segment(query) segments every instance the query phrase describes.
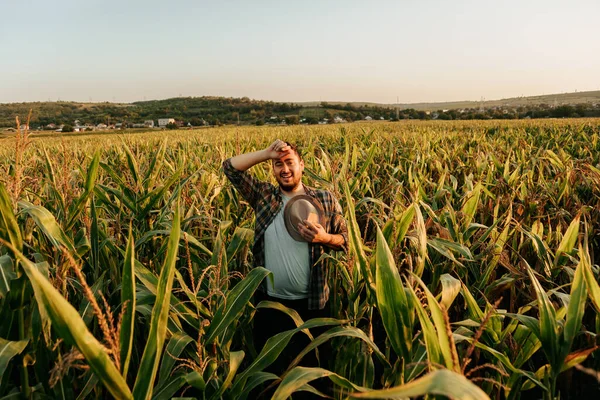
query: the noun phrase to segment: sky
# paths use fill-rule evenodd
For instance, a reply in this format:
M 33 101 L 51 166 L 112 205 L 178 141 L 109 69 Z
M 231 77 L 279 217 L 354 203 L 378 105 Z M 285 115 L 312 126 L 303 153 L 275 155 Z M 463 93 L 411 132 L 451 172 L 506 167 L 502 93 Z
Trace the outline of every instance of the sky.
M 600 0 L 555 1 L 551 0 L 356 1 L 352 0 L 255 1 L 151 0 L 0 0 L 0 103 L 38 101 L 128 102 L 184 96 L 220 96 L 291 102 L 314 101 L 359 101 L 385 103 L 402 103 L 491 99 L 600 89 Z

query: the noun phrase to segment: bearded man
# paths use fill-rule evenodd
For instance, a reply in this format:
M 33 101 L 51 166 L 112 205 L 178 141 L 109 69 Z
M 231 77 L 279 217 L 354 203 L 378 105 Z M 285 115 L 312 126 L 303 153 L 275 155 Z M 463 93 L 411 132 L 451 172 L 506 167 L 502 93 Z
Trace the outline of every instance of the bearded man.
M 233 185 L 254 210 L 256 218 L 253 252 L 255 266 L 263 266 L 273 273 L 274 282 L 267 280 L 265 292 L 257 293 L 257 301 L 264 300 L 276 301 L 297 311 L 304 321 L 312 318 L 328 316 L 328 305 L 329 292 L 325 263 L 320 257 L 325 251 L 336 250 L 346 251 L 347 229 L 340 204 L 331 192 L 308 187 L 302 183 L 304 163 L 301 153 L 296 146 L 278 139 L 264 150 L 238 155 L 224 161 L 223 166 L 224 172 Z M 295 240 L 286 228 L 284 217 L 284 206 L 295 197 L 300 195 L 309 196 L 323 212 L 323 224 L 304 220 L 295 227 L 298 236 Z M 256 350 L 260 351 L 266 340 L 278 332 L 296 327 L 291 319 L 279 311 L 266 308 L 258 310 L 254 320 L 254 333 Z M 282 372 L 289 363 L 287 359 L 298 354 L 307 342 L 304 334 L 300 333 L 295 335 L 289 345 L 288 357 L 283 355 L 272 369 L 274 373 Z M 273 175 L 279 185 L 260 181 L 247 172 L 252 166 L 271 160 Z

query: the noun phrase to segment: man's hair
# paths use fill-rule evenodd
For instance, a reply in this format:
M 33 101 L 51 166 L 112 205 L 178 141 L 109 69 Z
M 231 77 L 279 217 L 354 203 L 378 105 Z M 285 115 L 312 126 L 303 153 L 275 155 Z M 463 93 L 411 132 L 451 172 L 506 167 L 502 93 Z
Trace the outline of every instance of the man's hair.
M 301 150 L 297 145 L 286 141 L 285 143 L 290 147 L 293 152 L 296 153 L 300 161 L 304 160 L 303 159 L 302 155 Z

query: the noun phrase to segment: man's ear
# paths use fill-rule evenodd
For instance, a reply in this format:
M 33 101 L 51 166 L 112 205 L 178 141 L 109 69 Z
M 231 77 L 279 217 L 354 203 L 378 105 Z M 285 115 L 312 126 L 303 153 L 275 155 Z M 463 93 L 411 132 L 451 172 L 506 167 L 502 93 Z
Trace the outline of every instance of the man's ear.
M 304 168 L 304 161 L 302 160 L 300 160 L 300 166 L 303 172 Z

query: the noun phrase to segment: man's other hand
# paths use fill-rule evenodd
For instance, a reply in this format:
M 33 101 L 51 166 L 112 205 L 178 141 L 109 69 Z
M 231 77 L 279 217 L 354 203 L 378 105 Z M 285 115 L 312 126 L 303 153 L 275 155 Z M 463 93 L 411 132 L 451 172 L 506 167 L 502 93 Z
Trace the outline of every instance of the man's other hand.
M 312 243 L 329 243 L 330 239 L 330 235 L 326 232 L 323 226 L 317 223 L 313 223 L 308 220 L 305 220 L 298 224 L 298 231 L 307 242 Z

